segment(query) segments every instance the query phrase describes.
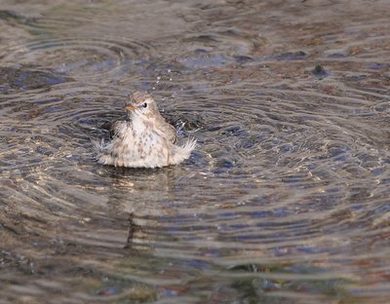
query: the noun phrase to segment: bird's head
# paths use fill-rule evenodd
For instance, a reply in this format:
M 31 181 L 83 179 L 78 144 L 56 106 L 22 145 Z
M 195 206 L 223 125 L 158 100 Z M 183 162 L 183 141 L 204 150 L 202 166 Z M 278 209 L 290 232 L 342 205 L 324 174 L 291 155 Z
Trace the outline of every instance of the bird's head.
M 156 103 L 150 94 L 149 94 L 145 92 L 135 91 L 130 97 L 130 103 L 128 103 L 125 107 L 125 109 L 130 117 L 134 117 L 135 115 L 147 119 L 149 119 L 154 116 L 157 111 L 158 114 L 158 108 Z

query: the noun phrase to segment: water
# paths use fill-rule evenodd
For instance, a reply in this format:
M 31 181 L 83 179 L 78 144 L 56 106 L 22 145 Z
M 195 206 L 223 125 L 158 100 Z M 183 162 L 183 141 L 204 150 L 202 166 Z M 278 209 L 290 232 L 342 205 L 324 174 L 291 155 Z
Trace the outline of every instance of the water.
M 390 126 L 390 40 L 389 1 L 383 1 L 149 1 L 30 1 L 0 0 L 0 7 L 0 303 L 341 303 L 384 303 L 390 296 L 389 231 L 390 209 Z M 122 108 L 128 94 L 139 89 L 151 92 L 169 120 L 178 127 L 185 123 L 181 137 L 196 137 L 200 145 L 189 160 L 181 165 L 158 170 L 115 169 L 95 163 L 91 140 L 106 136 L 101 126 L 122 116 Z

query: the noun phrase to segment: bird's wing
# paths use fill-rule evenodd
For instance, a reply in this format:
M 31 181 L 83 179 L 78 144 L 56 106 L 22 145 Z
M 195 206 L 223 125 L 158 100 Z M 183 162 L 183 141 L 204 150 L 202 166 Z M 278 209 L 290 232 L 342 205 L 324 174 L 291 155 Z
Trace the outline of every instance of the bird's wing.
M 176 143 L 177 139 L 177 132 L 175 127 L 167 123 L 167 136 L 170 142 L 175 143 Z
M 105 130 L 109 132 L 109 135 L 110 139 L 114 139 L 113 138 L 117 132 L 118 128 L 125 122 L 126 122 L 125 117 L 121 117 L 121 119 L 114 121 L 107 121 L 100 125 L 100 128 Z
M 177 140 L 177 131 L 175 127 L 166 121 L 166 119 L 160 115 L 158 115 L 157 118 L 159 122 L 159 125 L 164 137 L 168 138 L 168 139 L 171 143 L 175 143 Z
M 112 139 L 115 137 L 120 136 L 121 131 L 125 129 L 128 125 L 128 122 L 126 121 L 119 120 L 114 122 L 113 122 L 110 128 L 110 138 Z

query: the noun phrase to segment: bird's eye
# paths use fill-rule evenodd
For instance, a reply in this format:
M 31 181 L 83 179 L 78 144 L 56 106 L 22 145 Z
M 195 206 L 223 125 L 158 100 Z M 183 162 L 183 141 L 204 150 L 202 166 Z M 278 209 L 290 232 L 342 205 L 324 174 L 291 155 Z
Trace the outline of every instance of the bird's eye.
M 147 103 L 146 102 L 142 104 L 142 107 L 145 108 L 147 107 Z

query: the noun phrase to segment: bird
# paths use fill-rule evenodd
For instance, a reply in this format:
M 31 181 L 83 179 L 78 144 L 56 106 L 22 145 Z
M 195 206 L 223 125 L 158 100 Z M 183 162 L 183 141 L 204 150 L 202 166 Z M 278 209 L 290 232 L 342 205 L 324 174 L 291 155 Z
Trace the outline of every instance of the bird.
M 189 139 L 182 145 L 178 145 L 177 140 L 177 133 L 175 127 L 170 124 L 161 116 L 156 102 L 152 96 L 146 92 L 137 91 L 132 94 L 130 102 L 125 107 L 128 120 L 119 120 L 112 125 L 112 139 L 107 143 L 102 139 L 100 143 L 94 143 L 97 150 L 97 162 L 104 165 L 111 165 L 117 167 L 144 168 L 159 168 L 178 164 L 189 158 L 196 145 L 196 139 Z

